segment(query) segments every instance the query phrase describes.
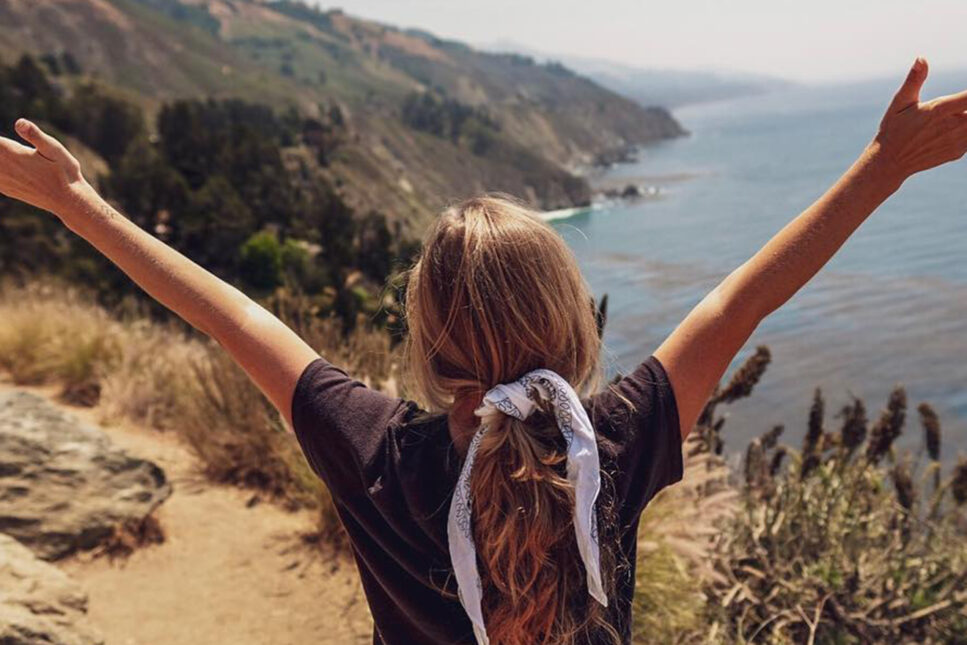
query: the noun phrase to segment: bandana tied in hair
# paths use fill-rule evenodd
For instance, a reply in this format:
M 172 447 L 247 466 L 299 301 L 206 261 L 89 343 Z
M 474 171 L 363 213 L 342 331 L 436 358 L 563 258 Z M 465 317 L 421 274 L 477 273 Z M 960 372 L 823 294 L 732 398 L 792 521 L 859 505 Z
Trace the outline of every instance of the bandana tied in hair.
M 602 583 L 595 502 L 600 491 L 600 464 L 593 428 L 586 412 L 573 388 L 560 376 L 551 370 L 539 369 L 528 373 L 513 383 L 497 385 L 486 394 L 474 414 L 485 418 L 496 411 L 523 421 L 532 413 L 541 399 L 550 401 L 557 425 L 567 444 L 567 478 L 575 490 L 574 528 L 578 549 L 586 570 L 589 594 L 603 606 L 607 606 L 607 598 Z M 460 600 L 472 623 L 478 645 L 489 645 L 482 612 L 482 585 L 479 575 L 472 531 L 472 507 L 470 478 L 479 444 L 489 428 L 484 422 L 472 438 L 451 502 L 448 521 L 448 543 Z

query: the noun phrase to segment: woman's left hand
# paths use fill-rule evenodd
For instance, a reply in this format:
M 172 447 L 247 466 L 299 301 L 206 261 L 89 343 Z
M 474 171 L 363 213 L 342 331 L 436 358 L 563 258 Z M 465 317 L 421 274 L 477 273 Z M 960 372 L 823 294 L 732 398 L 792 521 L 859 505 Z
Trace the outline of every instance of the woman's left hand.
M 879 130 L 871 144 L 871 151 L 884 165 L 892 179 L 900 184 L 911 175 L 963 157 L 967 151 L 967 91 L 941 97 L 925 102 L 920 102 L 920 92 L 928 73 L 928 65 L 925 59 L 917 58 L 882 119 Z
M 0 137 L 0 193 L 9 197 L 57 214 L 76 199 L 80 189 L 89 188 L 82 174 L 79 162 L 60 142 L 44 132 L 35 124 L 25 119 L 19 119 L 15 126 L 17 133 L 33 147 L 25 146 L 12 140 Z

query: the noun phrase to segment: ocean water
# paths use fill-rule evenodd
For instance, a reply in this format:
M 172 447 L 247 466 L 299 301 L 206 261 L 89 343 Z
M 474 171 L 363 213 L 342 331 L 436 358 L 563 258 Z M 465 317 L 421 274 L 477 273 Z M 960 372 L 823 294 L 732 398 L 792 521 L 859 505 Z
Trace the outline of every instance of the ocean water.
M 659 187 L 657 198 L 599 208 L 553 222 L 571 245 L 596 295 L 609 294 L 609 319 L 606 331 L 607 369 L 627 372 L 650 353 L 703 295 L 820 195 L 845 171 L 871 138 L 896 87 L 892 80 L 785 90 L 779 93 L 682 109 L 675 114 L 692 135 L 643 149 L 640 161 L 607 171 L 607 181 L 627 180 Z M 912 178 L 861 227 L 817 277 L 760 326 L 734 362 L 733 369 L 760 344 L 769 345 L 774 360 L 752 397 L 727 407 L 729 417 L 724 432 L 727 449 L 743 451 L 749 439 L 780 423 L 786 425 L 786 441 L 798 446 L 803 435 L 814 388 L 821 387 L 827 400 L 827 429 L 839 427 L 835 414 L 854 395 L 864 398 L 871 420 L 877 418 L 893 385 L 904 384 L 909 395 L 908 424 L 901 444 L 916 451 L 923 444 L 915 405 L 926 400 L 936 407 L 944 427 L 944 461 L 967 453 L 967 159 Z M 923 98 L 967 88 L 967 72 L 929 79 Z

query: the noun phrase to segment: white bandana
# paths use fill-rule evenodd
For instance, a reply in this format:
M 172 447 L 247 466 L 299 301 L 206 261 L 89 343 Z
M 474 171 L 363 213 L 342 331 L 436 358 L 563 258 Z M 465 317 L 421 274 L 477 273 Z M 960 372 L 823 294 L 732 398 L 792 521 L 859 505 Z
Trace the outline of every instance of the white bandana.
M 524 421 L 532 412 L 541 398 L 549 400 L 553 408 L 557 424 L 567 444 L 567 478 L 575 490 L 574 528 L 579 552 L 586 569 L 589 594 L 601 604 L 607 607 L 607 599 L 602 583 L 595 502 L 600 490 L 600 471 L 598 451 L 592 425 L 575 391 L 564 379 L 551 370 L 539 369 L 528 373 L 513 383 L 497 385 L 484 396 L 482 404 L 474 413 L 484 418 L 497 411 Z M 489 645 L 481 605 L 482 593 L 472 532 L 470 476 L 480 441 L 489 428 L 482 423 L 472 439 L 451 502 L 448 521 L 448 543 L 460 600 L 472 623 L 478 645 Z

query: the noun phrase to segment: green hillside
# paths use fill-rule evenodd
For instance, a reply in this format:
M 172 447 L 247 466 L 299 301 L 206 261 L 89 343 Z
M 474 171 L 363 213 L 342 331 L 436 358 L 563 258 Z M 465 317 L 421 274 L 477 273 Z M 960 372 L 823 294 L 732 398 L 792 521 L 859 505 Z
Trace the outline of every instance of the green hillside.
M 235 97 L 271 105 L 280 112 L 291 106 L 304 115 L 338 123 L 342 135 L 330 143 L 326 159 L 315 171 L 334 184 L 347 203 L 361 214 L 376 209 L 414 233 L 445 202 L 487 189 L 513 193 L 544 209 L 565 207 L 589 201 L 587 182 L 573 175 L 573 170 L 623 148 L 684 133 L 665 110 L 641 107 L 558 65 L 540 65 L 525 57 L 482 53 L 458 43 L 350 17 L 338 11 L 322 12 L 292 1 L 203 0 L 0 0 L 0 57 L 10 62 L 26 51 L 38 57 L 69 54 L 86 79 L 93 78 L 154 113 L 174 98 Z

